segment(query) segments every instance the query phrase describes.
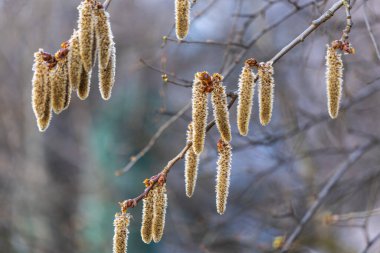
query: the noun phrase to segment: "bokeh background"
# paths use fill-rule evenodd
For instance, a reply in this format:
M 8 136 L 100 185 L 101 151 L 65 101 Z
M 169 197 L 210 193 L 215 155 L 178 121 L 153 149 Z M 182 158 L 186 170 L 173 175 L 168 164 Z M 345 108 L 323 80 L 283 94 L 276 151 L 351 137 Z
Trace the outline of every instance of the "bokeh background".
M 110 101 L 102 101 L 97 86 L 97 77 L 93 76 L 90 98 L 83 102 L 74 95 L 69 109 L 54 118 L 45 134 L 38 131 L 31 105 L 31 86 L 33 53 L 40 48 L 54 53 L 61 43 L 69 38 L 77 23 L 79 0 L 0 0 L 0 252 L 34 253 L 83 252 L 112 252 L 113 216 L 119 209 L 118 202 L 136 196 L 144 190 L 142 180 L 159 172 L 184 146 L 187 124 L 192 120 L 190 109 L 165 130 L 150 151 L 126 174 L 116 177 L 115 173 L 145 146 L 158 129 L 191 100 L 191 84 L 194 72 L 206 70 L 212 73 L 229 71 L 225 83 L 229 91 L 235 91 L 243 60 L 250 57 L 266 62 L 336 1 L 300 0 L 199 0 L 193 3 L 191 29 L 185 44 L 174 41 L 174 0 L 113 0 L 109 9 L 117 50 L 116 84 Z M 289 235 L 310 206 L 325 183 L 350 154 L 369 140 L 376 141 L 380 134 L 380 58 L 375 49 L 380 40 L 380 6 L 377 0 L 354 0 L 352 14 L 354 25 L 350 37 L 357 53 L 345 56 L 344 108 L 336 120 L 330 120 L 327 113 L 324 73 L 325 44 L 340 37 L 345 24 L 345 14 L 343 8 L 302 43 L 287 54 L 275 66 L 276 90 L 272 122 L 266 127 L 259 126 L 256 94 L 249 137 L 240 137 L 236 128 L 236 105 L 231 108 L 231 122 L 233 126 L 233 155 L 231 187 L 227 211 L 222 217 L 217 214 L 215 208 L 216 143 L 219 137 L 215 128 L 208 134 L 206 151 L 202 154 L 198 183 L 194 196 L 189 200 L 184 193 L 183 160 L 177 163 L 170 174 L 167 182 L 169 203 L 163 240 L 158 244 L 145 245 L 140 238 L 141 205 L 130 211 L 134 218 L 130 226 L 129 252 L 273 252 L 272 243 L 276 237 Z M 380 221 L 378 217 L 380 170 L 380 149 L 377 144 L 361 157 L 338 182 L 293 246 L 292 252 L 379 252 Z M 330 216 L 341 220 L 332 224 L 325 224 Z M 235 58 L 244 50 L 246 55 L 236 62 Z M 164 82 L 162 73 L 168 74 L 169 82 Z

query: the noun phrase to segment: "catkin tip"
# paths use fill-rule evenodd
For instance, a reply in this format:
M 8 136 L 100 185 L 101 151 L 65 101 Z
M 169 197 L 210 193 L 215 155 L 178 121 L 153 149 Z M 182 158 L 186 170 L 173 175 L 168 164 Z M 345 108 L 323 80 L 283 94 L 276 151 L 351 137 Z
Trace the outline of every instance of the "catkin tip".
M 338 116 L 339 110 L 342 91 L 343 79 L 343 63 L 341 58 L 341 54 L 336 51 L 333 46 L 327 46 L 326 63 L 326 77 L 327 89 L 328 111 L 330 116 L 333 120 Z
M 274 85 L 275 87 L 273 76 L 274 73 L 271 61 L 266 63 L 261 63 L 258 69 L 259 83 L 259 99 L 260 121 L 263 126 L 268 125 L 271 119 L 273 107 L 274 91 Z
M 217 127 L 223 140 L 230 143 L 232 137 L 231 135 L 231 131 L 229 119 L 229 114 L 227 102 L 227 97 L 225 89 L 222 82 L 223 78 L 220 74 L 216 73 L 213 76 L 213 89 L 211 97 L 213 108 L 213 112 Z
M 144 243 L 149 244 L 152 240 L 152 234 L 153 214 L 154 216 L 153 210 L 154 206 L 153 193 L 151 190 L 143 200 L 143 212 L 142 217 L 141 236 Z
M 159 242 L 162 238 L 165 224 L 165 220 L 167 204 L 166 184 L 161 185 L 163 186 L 157 185 L 153 190 L 154 208 L 154 215 L 152 227 L 152 236 L 153 240 L 155 243 Z
M 183 40 L 187 35 L 189 30 L 190 22 L 190 1 L 188 0 L 175 0 L 175 17 L 176 35 L 179 40 Z
M 198 171 L 199 157 L 194 151 L 192 148 L 188 148 L 190 149 L 186 152 L 185 161 L 185 180 L 186 196 L 190 198 L 193 194 L 195 189 L 197 178 Z M 187 136 L 187 143 L 192 142 L 193 132 L 192 127 L 192 123 L 190 123 L 188 127 Z
M 116 213 L 115 215 L 114 224 L 114 228 L 113 249 L 113 253 L 126 253 L 127 251 L 127 245 L 128 235 L 129 233 L 128 228 L 130 221 L 130 214 L 126 213 Z
M 239 87 L 238 91 L 239 95 L 238 97 L 237 114 L 237 122 L 239 133 L 244 136 L 248 135 L 250 119 L 251 118 L 253 101 L 255 84 L 255 76 L 249 64 L 245 64 L 240 75 L 239 80 L 238 87 Z
M 226 142 L 221 139 L 218 143 L 218 151 L 219 157 L 217 163 L 216 191 L 216 205 L 217 211 L 221 216 L 225 212 L 226 208 L 227 200 L 229 192 L 230 178 L 231 171 L 232 149 L 230 143 Z

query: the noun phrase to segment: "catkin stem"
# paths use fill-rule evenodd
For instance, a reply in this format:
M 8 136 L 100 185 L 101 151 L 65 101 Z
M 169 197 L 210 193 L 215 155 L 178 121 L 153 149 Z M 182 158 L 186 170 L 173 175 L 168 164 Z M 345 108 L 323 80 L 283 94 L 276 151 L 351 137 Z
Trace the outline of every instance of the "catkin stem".
M 327 46 L 326 63 L 326 75 L 328 106 L 328 110 L 330 117 L 334 119 L 338 116 L 340 104 L 342 90 L 343 78 L 343 63 L 341 58 L 341 54 L 336 51 L 332 46 Z
M 258 69 L 259 83 L 259 103 L 260 117 L 260 121 L 263 126 L 268 125 L 271 119 L 273 107 L 274 91 L 274 85 L 275 87 L 273 76 L 274 72 L 273 69 L 272 62 L 265 63 L 261 63 Z
M 232 149 L 230 143 L 220 140 L 218 143 L 218 149 L 219 157 L 217 163 L 217 167 L 216 190 L 216 206 L 218 214 L 223 214 L 226 208 L 227 200 L 229 193 L 230 177 L 231 171 Z
M 198 171 L 199 157 L 194 151 L 191 147 L 186 153 L 185 160 L 185 175 L 186 195 L 190 198 L 193 194 L 195 189 L 197 178 Z M 192 127 L 192 123 L 190 123 L 188 127 L 187 136 L 187 143 L 192 142 L 193 131 Z

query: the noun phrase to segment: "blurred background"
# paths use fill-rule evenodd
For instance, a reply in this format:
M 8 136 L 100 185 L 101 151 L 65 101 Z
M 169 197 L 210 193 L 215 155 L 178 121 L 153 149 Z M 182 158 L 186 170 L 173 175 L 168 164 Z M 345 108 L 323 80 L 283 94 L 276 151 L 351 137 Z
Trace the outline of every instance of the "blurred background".
M 174 0 L 113 0 L 109 8 L 117 52 L 116 82 L 110 102 L 101 100 L 97 85 L 97 76 L 93 76 L 90 97 L 84 102 L 73 96 L 69 109 L 54 117 L 47 132 L 39 133 L 31 105 L 31 88 L 33 53 L 40 48 L 54 53 L 61 43 L 69 38 L 77 23 L 79 0 L 0 0 L 0 252 L 34 253 L 79 252 L 112 252 L 113 216 L 119 209 L 118 202 L 139 195 L 144 189 L 143 180 L 159 172 L 184 146 L 186 128 L 191 119 L 191 108 L 183 114 L 160 135 L 153 147 L 126 173 L 116 178 L 115 172 L 125 166 L 149 141 L 159 128 L 190 102 L 192 78 L 197 71 L 221 72 L 226 75 L 225 84 L 230 92 L 236 90 L 239 73 L 245 58 L 254 57 L 260 61 L 267 61 L 336 2 L 323 0 L 199 0 L 193 3 L 190 33 L 185 42 L 178 43 L 173 32 L 174 18 Z M 189 200 L 184 192 L 183 161 L 179 161 L 172 170 L 167 183 L 169 199 L 164 237 L 159 244 L 144 245 L 140 237 L 141 205 L 130 211 L 133 216 L 127 252 L 274 252 L 273 241 L 280 241 L 290 235 L 327 181 L 347 159 L 369 141 L 376 143 L 360 157 L 336 183 L 292 247 L 292 252 L 380 252 L 380 221 L 379 215 L 380 149 L 377 143 L 380 131 L 380 56 L 376 49 L 380 40 L 380 4 L 375 0 L 354 0 L 352 14 L 354 25 L 350 37 L 357 54 L 343 56 L 345 66 L 343 108 L 337 120 L 330 120 L 327 111 L 324 57 L 327 43 L 340 38 L 346 22 L 344 8 L 275 64 L 276 87 L 273 118 L 269 126 L 263 128 L 258 121 L 257 93 L 248 137 L 240 137 L 236 127 L 236 104 L 231 109 L 231 123 L 233 127 L 233 155 L 231 186 L 227 212 L 222 216 L 216 214 L 215 206 L 216 143 L 219 137 L 214 127 L 207 136 L 206 149 L 201 158 L 198 182 L 194 196 Z

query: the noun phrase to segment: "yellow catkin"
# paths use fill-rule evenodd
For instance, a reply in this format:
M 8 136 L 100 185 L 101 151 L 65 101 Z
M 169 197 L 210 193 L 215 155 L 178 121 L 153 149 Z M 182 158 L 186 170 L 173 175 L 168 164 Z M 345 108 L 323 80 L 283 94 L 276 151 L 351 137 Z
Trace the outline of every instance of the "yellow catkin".
M 93 10 L 94 4 L 93 0 L 83 0 L 81 4 L 78 6 L 79 14 L 78 28 L 79 32 L 79 36 L 80 52 L 83 65 L 85 70 L 88 72 L 90 71 L 93 65 L 93 55 L 94 33 L 95 35 L 94 26 L 94 19 Z
M 328 106 L 328 110 L 330 117 L 334 119 L 338 116 L 339 110 L 342 91 L 343 75 L 343 63 L 341 58 L 341 54 L 336 51 L 333 47 L 327 46 L 326 63 L 326 68 L 327 66 L 326 73 L 327 90 Z
M 83 69 L 82 69 L 80 82 L 79 85 L 77 92 L 77 96 L 82 100 L 84 100 L 89 96 L 90 88 L 91 77 L 92 71 L 88 72 L 87 72 Z
M 179 40 L 183 40 L 187 35 L 189 30 L 190 22 L 190 1 L 188 0 L 175 0 L 175 15 L 176 35 Z
M 151 190 L 143 200 L 143 213 L 142 217 L 141 236 L 143 241 L 148 244 L 151 242 L 152 238 L 152 231 L 153 217 L 154 213 L 153 208 L 154 203 L 153 200 L 153 193 Z
M 192 144 L 193 149 L 196 154 L 200 154 L 203 150 L 204 146 L 206 132 L 208 109 L 207 93 L 206 91 L 207 83 L 211 82 L 211 78 L 207 72 L 197 72 L 195 76 L 192 89 L 192 109 L 193 131 L 193 146 Z
M 185 175 L 186 195 L 190 198 L 193 194 L 195 189 L 197 177 L 199 160 L 199 156 L 196 154 L 192 148 L 188 148 L 190 149 L 186 152 L 185 161 Z M 193 132 L 192 127 L 192 123 L 190 123 L 188 127 L 187 136 L 187 143 L 192 142 Z
M 116 213 L 115 216 L 114 223 L 114 227 L 113 248 L 113 253 L 126 253 L 127 251 L 127 247 L 128 235 L 129 233 L 128 228 L 130 221 L 130 215 L 127 213 Z
M 42 116 L 37 119 L 37 123 L 39 130 L 39 131 L 44 132 L 48 127 L 50 123 L 52 117 L 52 113 L 51 94 L 51 90 L 50 81 L 48 77 L 48 80 L 46 84 L 46 88 L 45 90 L 46 94 L 46 98 L 44 111 Z
M 255 84 L 255 75 L 252 70 L 251 66 L 246 62 L 244 66 L 240 75 L 238 87 L 239 87 L 239 92 L 237 110 L 237 124 L 240 135 L 247 136 L 249 129 L 250 117 L 251 119 L 253 101 Z
M 113 86 L 114 86 L 115 80 L 116 57 L 115 49 L 116 50 L 114 45 L 111 45 L 111 57 L 109 58 L 109 62 L 106 68 L 102 69 L 99 65 L 99 87 L 101 95 L 104 100 L 106 100 L 110 99 Z
M 35 58 L 34 61 L 33 69 L 34 73 L 32 81 L 32 105 L 34 113 L 37 119 L 44 117 L 46 105 L 48 98 L 48 90 L 47 92 L 48 86 L 49 72 L 48 67 L 43 58 L 43 50 L 41 49 L 33 55 Z
M 52 97 L 52 107 L 55 113 L 58 114 L 64 110 L 68 105 L 70 97 L 71 89 L 68 88 L 69 84 L 68 75 L 68 64 L 67 57 L 63 57 L 62 59 L 58 58 L 57 60 L 58 62 L 55 69 L 52 73 L 51 77 Z
M 156 243 L 160 241 L 163 235 L 164 228 L 165 224 L 165 219 L 167 204 L 166 184 L 161 185 L 163 186 L 157 185 L 153 190 L 154 208 L 154 214 L 152 227 L 152 231 L 153 241 Z
M 109 19 L 109 15 L 104 8 L 102 4 L 98 3 L 96 8 L 94 12 L 95 16 L 95 32 L 98 54 L 99 68 L 106 69 L 109 63 L 112 52 L 113 38 L 111 27 Z
M 230 178 L 231 170 L 232 148 L 230 143 L 220 140 L 218 143 L 218 149 L 219 157 L 217 163 L 217 167 L 216 190 L 216 206 L 218 214 L 223 214 L 225 211 L 229 192 Z
M 73 90 L 77 90 L 79 86 L 81 75 L 82 69 L 82 65 L 80 52 L 79 39 L 79 32 L 74 30 L 74 32 L 70 40 L 70 46 L 69 48 L 70 50 L 68 54 L 68 61 L 69 77 L 69 81 Z
M 213 90 L 211 95 L 211 99 L 213 107 L 213 112 L 217 127 L 220 133 L 222 139 L 227 142 L 231 142 L 231 129 L 229 119 L 229 113 L 227 103 L 227 97 L 225 89 L 222 82 L 223 78 L 224 77 L 217 73 L 213 75 Z
M 259 83 L 259 103 L 260 117 L 260 121 L 263 126 L 268 125 L 271 119 L 273 107 L 274 91 L 274 85 L 275 87 L 273 76 L 274 73 L 271 61 L 266 63 L 261 63 L 258 69 Z

